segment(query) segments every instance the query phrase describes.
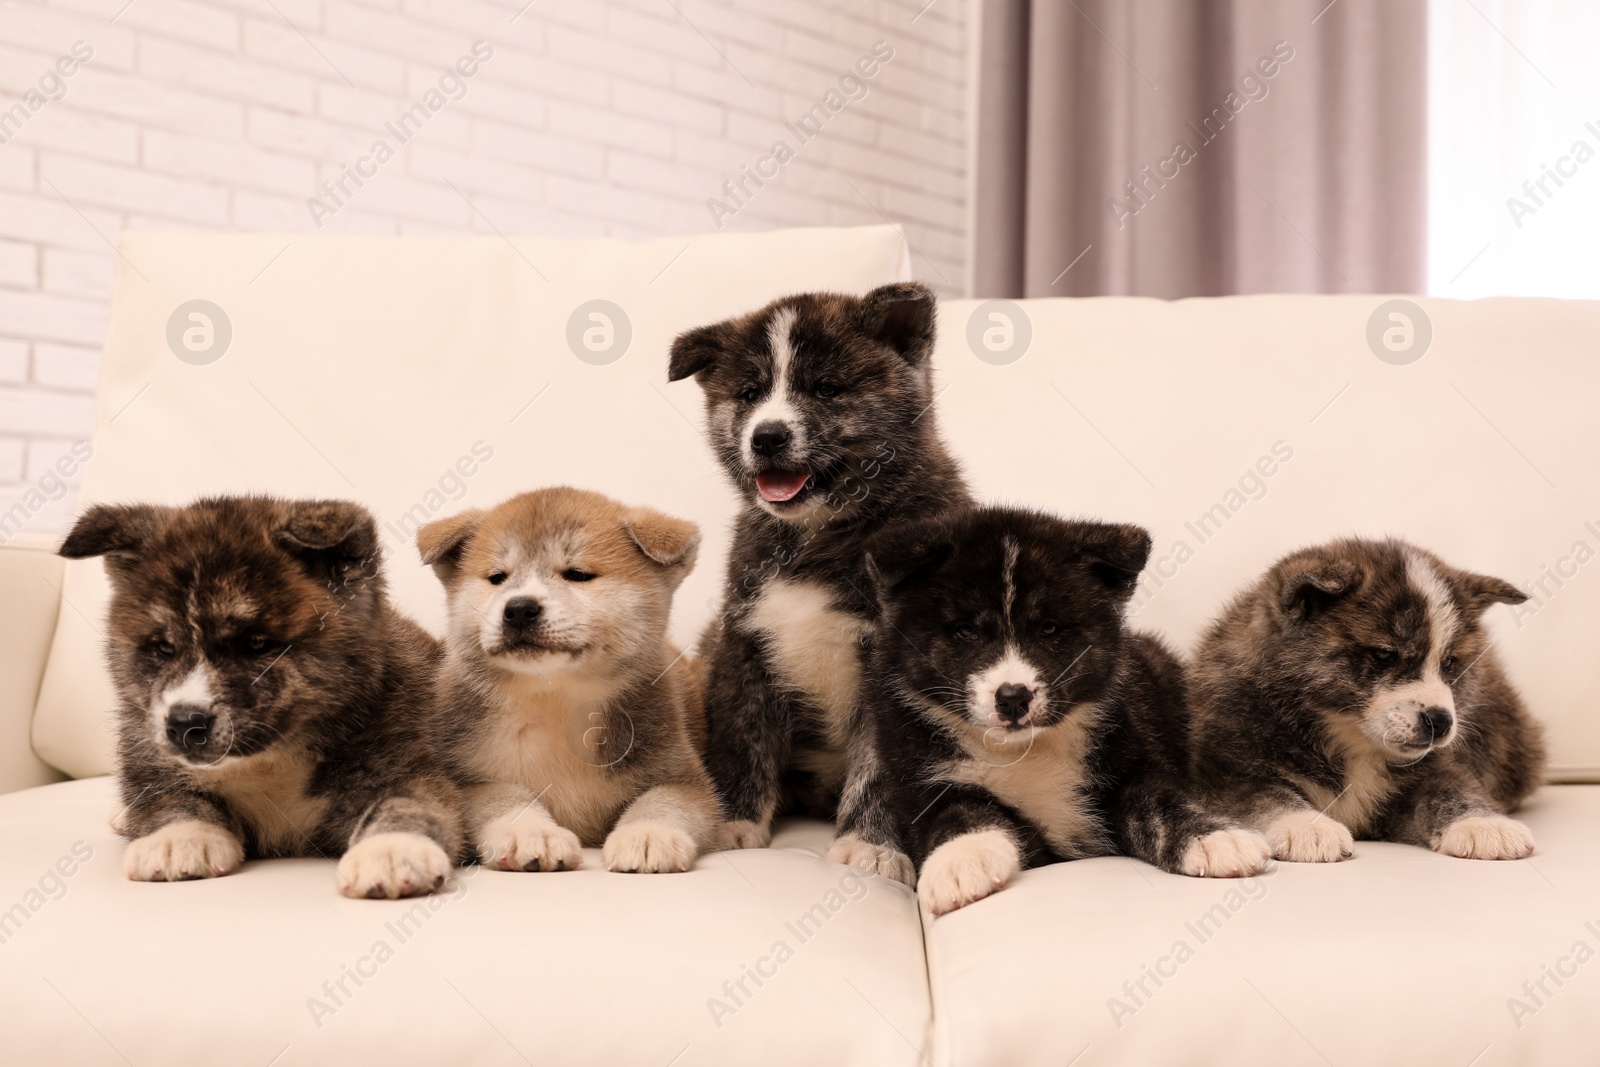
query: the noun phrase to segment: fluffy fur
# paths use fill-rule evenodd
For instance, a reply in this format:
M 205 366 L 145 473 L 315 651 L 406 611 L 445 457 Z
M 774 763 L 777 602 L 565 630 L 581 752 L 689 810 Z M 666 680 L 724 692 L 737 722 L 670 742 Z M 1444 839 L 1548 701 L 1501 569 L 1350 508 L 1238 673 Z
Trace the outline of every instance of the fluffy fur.
M 876 712 L 880 766 L 871 787 L 887 796 L 898 839 L 875 844 L 905 848 L 918 871 L 918 893 L 936 915 L 992 894 L 1024 867 L 1090 856 L 1126 853 L 1173 872 L 1205 876 L 1241 876 L 1256 873 L 1270 857 L 1261 836 L 1201 808 L 1187 780 L 1185 682 L 1181 664 L 1154 636 L 1125 631 L 1122 614 L 1151 548 L 1149 534 L 1136 526 L 1070 521 L 1020 509 L 985 508 L 899 528 L 874 541 L 870 558 L 882 611 L 869 670 L 866 701 Z
M 1533 852 L 1533 838 L 1524 826 L 1506 817 L 1540 782 L 1545 764 L 1542 737 L 1494 655 L 1480 617 L 1491 604 L 1522 602 L 1525 595 L 1505 581 L 1456 569 L 1433 554 L 1401 541 L 1350 539 L 1305 549 L 1286 556 L 1230 604 L 1202 640 L 1192 671 L 1197 775 L 1211 786 L 1213 802 L 1266 834 L 1280 860 L 1331 861 L 1351 855 L 1353 838 L 1404 841 L 1455 856 L 1491 859 L 1521 858 Z
M 124 809 L 115 826 L 127 839 L 126 872 L 134 880 L 170 881 L 229 874 L 246 858 L 318 855 L 338 860 L 338 885 L 349 896 L 390 898 L 428 892 L 442 884 L 461 850 L 459 794 L 433 762 L 422 730 L 431 678 L 440 658 L 439 644 L 388 604 L 372 515 L 353 503 L 224 496 L 182 507 L 94 505 L 79 519 L 60 550 L 66 558 L 105 557 L 112 588 L 106 653 L 118 696 L 118 771 Z
M 860 784 L 872 767 L 871 736 L 858 700 L 863 649 L 876 610 L 863 564 L 866 540 L 887 526 L 969 503 L 967 487 L 935 430 L 930 361 L 937 312 L 932 292 L 916 284 L 883 286 L 861 297 L 816 292 L 784 298 L 746 316 L 688 331 L 673 342 L 669 380 L 694 376 L 705 396 L 708 440 L 744 504 L 736 524 L 721 615 L 702 639 L 707 675 L 708 766 L 728 818 L 733 847 L 760 847 L 769 841 L 773 816 L 783 809 L 839 818 L 841 833 L 871 840 L 887 837 L 886 815 Z M 901 856 L 845 842 L 836 856 L 902 876 L 910 873 Z
M 508 870 L 565 870 L 580 866 L 580 846 L 603 847 L 604 864 L 613 871 L 662 872 L 687 870 L 714 842 L 720 821 L 716 799 L 698 755 L 703 729 L 697 667 L 668 643 L 666 633 L 673 593 L 694 565 L 700 538 L 695 525 L 646 508 L 629 508 L 594 493 L 557 487 L 517 496 L 489 511 L 472 511 L 425 526 L 418 534 L 419 551 L 445 584 L 449 606 L 447 653 L 435 711 L 434 736 L 441 760 L 467 793 L 468 832 L 482 862 Z

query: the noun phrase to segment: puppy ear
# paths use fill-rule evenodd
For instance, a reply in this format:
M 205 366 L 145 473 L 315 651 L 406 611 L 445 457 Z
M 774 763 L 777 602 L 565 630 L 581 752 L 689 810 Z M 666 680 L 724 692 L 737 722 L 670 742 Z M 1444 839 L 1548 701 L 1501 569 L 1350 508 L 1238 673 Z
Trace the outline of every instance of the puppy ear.
M 674 587 L 694 568 L 701 540 L 700 531 L 694 523 L 672 517 L 650 508 L 631 508 L 623 522 L 624 531 L 647 558 L 665 569 Z
M 881 598 L 938 569 L 951 555 L 954 545 L 944 524 L 936 520 L 924 520 L 889 529 L 872 540 L 865 558 L 865 567 L 870 580 Z
M 463 550 L 477 530 L 484 515 L 483 511 L 473 508 L 451 517 L 435 521 L 420 528 L 417 534 L 417 543 L 422 562 L 432 567 L 441 581 L 448 582 L 456 575 Z
M 1360 580 L 1360 572 L 1355 563 L 1338 557 L 1311 555 L 1290 561 L 1281 573 L 1278 590 L 1278 603 L 1284 613 L 1294 619 L 1306 619 L 1324 610 L 1342 596 L 1356 588 Z
M 668 373 L 668 382 L 675 382 L 705 370 L 730 349 L 734 338 L 734 330 L 730 320 L 686 331 L 675 338 L 671 346 Z
M 375 520 L 366 508 L 353 502 L 340 500 L 288 501 L 280 518 L 270 533 L 274 543 L 315 571 L 340 582 L 373 577 L 379 573 L 378 540 Z
M 127 563 L 158 532 L 173 511 L 171 507 L 148 505 L 117 505 L 99 504 L 91 507 L 80 516 L 58 550 L 58 554 L 67 559 L 80 559 L 106 555 L 111 563 Z
M 1082 550 L 1089 559 L 1091 572 L 1116 596 L 1124 599 L 1132 596 L 1140 574 L 1147 563 L 1153 544 L 1151 536 L 1144 528 L 1132 524 L 1086 523 L 1080 526 L 1079 541 Z
M 1525 602 L 1529 595 L 1503 579 L 1459 570 L 1456 574 L 1456 581 L 1467 602 L 1469 609 L 1475 613 L 1480 613 L 1492 605 L 1498 603 L 1515 605 Z
M 925 361 L 933 347 L 936 323 L 936 298 L 930 289 L 918 283 L 896 283 L 875 288 L 863 298 L 858 315 L 858 324 L 866 335 L 891 347 L 909 363 L 919 365 Z

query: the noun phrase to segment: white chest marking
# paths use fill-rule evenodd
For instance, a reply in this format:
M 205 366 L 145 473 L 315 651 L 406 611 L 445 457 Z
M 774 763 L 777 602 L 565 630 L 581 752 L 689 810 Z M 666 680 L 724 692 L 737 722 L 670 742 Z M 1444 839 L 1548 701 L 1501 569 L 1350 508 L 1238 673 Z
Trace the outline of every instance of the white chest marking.
M 782 685 L 806 695 L 825 712 L 834 742 L 842 748 L 848 721 L 855 704 L 861 674 L 860 638 L 869 626 L 862 618 L 831 608 L 832 595 L 818 584 L 780 580 L 769 581 L 747 617 L 746 627 L 763 635 L 770 662 Z
M 1074 710 L 1064 722 L 1046 729 L 1033 731 L 1030 739 L 997 743 L 998 730 L 987 733 L 988 743 L 975 736 L 963 739 L 969 758 L 945 765 L 942 779 L 982 787 L 1040 827 L 1053 850 L 1068 856 L 1101 846 L 1106 834 L 1081 795 L 1088 782 L 1086 759 L 1099 714 L 1096 709 L 1084 707 Z

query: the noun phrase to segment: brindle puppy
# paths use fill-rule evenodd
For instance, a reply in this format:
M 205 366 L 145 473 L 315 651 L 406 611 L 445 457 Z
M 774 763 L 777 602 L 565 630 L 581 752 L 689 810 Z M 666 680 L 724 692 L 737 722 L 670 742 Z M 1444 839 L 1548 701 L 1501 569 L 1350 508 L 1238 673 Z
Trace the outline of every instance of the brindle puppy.
M 59 552 L 69 559 L 104 556 L 113 589 L 108 622 L 107 658 L 118 696 L 118 771 L 124 808 L 116 827 L 129 840 L 125 873 L 134 880 L 169 881 L 227 875 L 247 858 L 318 855 L 338 860 L 337 885 L 348 896 L 393 898 L 432 891 L 443 883 L 462 847 L 458 791 L 435 767 L 421 730 L 440 651 L 437 642 L 389 605 L 381 572 L 375 522 L 365 508 L 343 501 L 292 501 L 261 497 L 219 497 L 182 507 L 94 505 L 81 516 Z
M 1531 854 L 1535 843 L 1526 826 L 1507 817 L 1542 779 L 1545 753 L 1539 724 L 1530 717 L 1491 649 L 1480 615 L 1494 603 L 1520 604 L 1527 596 L 1504 580 L 1458 570 L 1431 553 L 1401 541 L 1348 539 L 1294 552 L 1228 606 L 1198 648 L 1190 675 L 1197 771 L 1217 806 L 1264 832 L 1279 860 L 1334 861 L 1353 854 L 1353 838 L 1400 841 L 1464 858 L 1517 859 Z
M 864 564 L 867 540 L 886 527 L 970 504 L 969 491 L 935 427 L 931 365 L 936 319 L 935 296 L 921 285 L 896 283 L 859 296 L 814 292 L 782 298 L 750 314 L 686 332 L 673 343 L 668 380 L 694 376 L 704 393 L 709 441 L 744 505 L 736 523 L 720 617 L 702 639 L 707 669 L 708 768 L 724 806 L 733 847 L 762 847 L 769 841 L 774 814 L 789 809 L 838 818 L 839 837 L 829 857 L 910 881 L 911 866 L 903 855 L 870 843 L 891 839 L 890 815 L 867 785 L 874 771 L 872 730 L 857 696 L 865 645 L 877 610 Z

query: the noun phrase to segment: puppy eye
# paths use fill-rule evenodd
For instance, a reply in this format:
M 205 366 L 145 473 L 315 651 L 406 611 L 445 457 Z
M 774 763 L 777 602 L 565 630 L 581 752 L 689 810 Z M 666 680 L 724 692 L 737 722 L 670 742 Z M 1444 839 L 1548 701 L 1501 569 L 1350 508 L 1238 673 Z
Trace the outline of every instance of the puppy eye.
M 738 398 L 746 403 L 754 403 L 760 398 L 762 390 L 758 387 L 751 387 L 744 390 L 738 394 Z
M 1370 662 L 1376 666 L 1385 667 L 1394 663 L 1397 657 L 1395 651 L 1391 649 L 1378 647 L 1368 647 L 1366 652 Z
M 816 397 L 824 400 L 833 398 L 839 395 L 843 389 L 837 384 L 830 381 L 824 381 L 819 383 L 814 387 L 813 392 Z
M 175 654 L 175 646 L 169 641 L 165 639 L 159 639 L 154 642 L 154 647 L 158 654 L 164 658 L 172 658 Z
M 1457 657 L 1452 654 L 1444 657 L 1441 661 L 1440 665 L 1442 670 L 1448 674 L 1453 674 L 1458 663 Z
M 267 637 L 260 634 L 255 634 L 246 639 L 246 647 L 252 652 L 259 652 L 263 651 L 268 647 L 269 641 Z
M 952 633 L 958 640 L 970 642 L 976 640 L 979 636 L 976 628 L 969 625 L 963 625 L 953 628 Z
M 1041 635 L 1050 636 L 1057 634 L 1059 632 L 1059 628 L 1057 624 L 1053 622 L 1045 622 L 1040 626 L 1039 631 Z
M 598 576 L 596 574 L 577 568 L 570 568 L 562 572 L 563 579 L 570 582 L 587 582 L 592 580 Z
M 487 581 L 492 585 L 502 585 L 508 578 L 508 573 L 501 571 L 496 571 L 487 576 Z

